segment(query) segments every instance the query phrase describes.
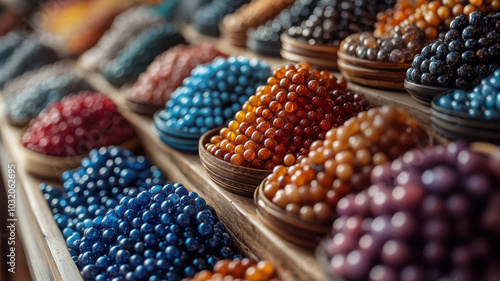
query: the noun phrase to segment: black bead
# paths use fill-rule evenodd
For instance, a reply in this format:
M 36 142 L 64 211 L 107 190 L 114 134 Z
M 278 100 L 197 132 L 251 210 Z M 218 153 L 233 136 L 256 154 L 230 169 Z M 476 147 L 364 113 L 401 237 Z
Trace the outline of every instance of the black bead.
M 468 19 L 463 15 L 459 15 L 461 16 L 457 16 L 450 24 L 450 29 L 460 31 L 468 25 Z
M 415 55 L 412 65 L 413 68 L 420 68 L 421 63 L 426 59 L 421 55 Z
M 435 76 L 428 73 L 423 73 L 421 77 L 421 83 L 422 85 L 431 86 L 435 86 L 437 81 Z
M 488 50 L 485 48 L 481 48 L 476 52 L 476 56 L 479 61 L 482 62 L 487 62 L 487 61 L 489 57 Z
M 445 65 L 443 61 L 438 60 L 436 61 L 431 61 L 431 62 L 429 66 L 429 72 L 434 75 L 441 75 L 444 71 L 444 67 Z
M 445 60 L 448 52 L 448 46 L 446 44 L 442 43 L 437 47 L 436 53 L 437 57 L 441 60 Z
M 455 79 L 454 83 L 453 88 L 466 89 L 468 87 L 468 83 L 463 79 L 462 78 L 458 78 L 456 79 Z
M 460 64 L 461 62 L 461 57 L 459 53 L 457 52 L 452 52 L 448 54 L 446 58 L 446 61 L 449 66 L 456 66 Z
M 475 52 L 471 50 L 466 50 L 468 51 L 463 52 L 461 58 L 463 63 L 472 64 L 476 62 L 476 57 Z
M 481 24 L 483 20 L 484 15 L 480 12 L 479 11 L 475 11 L 469 14 L 469 18 L 468 20 L 470 25 L 475 26 L 481 26 Z
M 451 30 L 446 33 L 445 37 L 444 37 L 446 42 L 451 42 L 451 41 L 459 39 L 461 36 L 460 32 L 456 30 Z
M 448 46 L 449 51 L 456 52 L 457 52 L 461 53 L 464 49 L 464 43 L 460 40 L 454 40 L 449 43 Z
M 483 37 L 481 37 L 478 41 L 479 45 L 482 47 L 487 47 L 494 43 L 493 39 L 485 36 Z
M 473 79 L 474 77 L 474 71 L 473 67 L 469 64 L 462 64 L 457 70 L 457 74 L 459 77 L 464 79 L 468 81 Z
M 423 48 L 421 52 L 422 56 L 423 56 L 427 59 L 429 59 L 434 55 L 430 46 L 427 46 Z
M 480 33 L 477 27 L 473 26 L 467 26 L 462 32 L 462 37 L 464 40 L 469 39 L 478 38 L 480 34 Z
M 412 71 L 411 76 L 411 80 L 415 82 L 416 83 L 420 83 L 420 78 L 422 74 L 420 70 L 414 68 Z
M 488 69 L 486 65 L 482 64 L 479 64 L 475 66 L 475 72 L 479 75 L 477 76 L 484 77 L 487 75 L 488 71 Z
M 491 57 L 496 59 L 496 61 L 500 61 L 500 43 L 496 42 L 498 43 L 496 43 L 488 48 L 488 52 Z
M 449 87 L 449 84 L 451 80 L 449 75 L 445 74 L 443 74 L 437 78 L 437 86 L 442 87 Z
M 429 72 L 429 68 L 431 61 L 427 59 L 423 61 L 420 66 L 420 69 L 422 73 L 427 73 Z
M 469 50 L 473 50 L 476 51 L 479 47 L 479 45 L 476 39 L 467 39 L 465 42 L 465 48 Z

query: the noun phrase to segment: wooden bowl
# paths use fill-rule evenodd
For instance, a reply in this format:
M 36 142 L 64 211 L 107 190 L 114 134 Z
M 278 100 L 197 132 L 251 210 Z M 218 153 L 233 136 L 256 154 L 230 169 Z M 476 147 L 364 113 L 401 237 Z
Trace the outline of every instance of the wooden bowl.
M 495 144 L 500 144 L 500 129 L 499 120 L 490 120 L 482 118 L 473 118 L 466 114 L 449 110 L 438 106 L 436 102 L 437 98 L 435 98 L 431 104 L 431 121 L 433 130 L 438 134 L 450 140 L 463 139 L 470 141 L 478 141 L 489 142 Z
M 234 165 L 224 161 L 214 156 L 207 151 L 205 147 L 205 144 L 210 142 L 211 137 L 217 135 L 220 129 L 220 127 L 207 132 L 201 136 L 198 148 L 201 162 L 206 169 L 208 176 L 217 184 L 224 189 L 237 194 L 249 197 L 252 197 L 255 190 L 259 185 L 272 171 L 268 170 L 258 169 Z
M 384 62 L 380 62 L 360 59 L 349 55 L 339 50 L 337 59 L 338 68 L 344 77 L 349 81 L 365 86 L 390 90 L 404 90 L 404 82 L 407 69 L 411 66 L 409 63 L 405 64 L 401 64 Z
M 27 172 L 41 178 L 48 179 L 59 179 L 64 171 L 71 170 L 79 167 L 82 159 L 89 155 L 68 156 L 66 157 L 46 155 L 34 152 L 20 145 L 22 153 L 21 158 Z M 134 149 L 140 144 L 136 135 L 117 146 L 130 150 Z
M 407 79 L 404 79 L 404 87 L 406 91 L 410 94 L 410 96 L 420 103 L 424 104 L 429 106 L 434 98 L 438 95 L 449 92 L 455 89 L 436 87 L 426 86 L 418 84 Z
M 308 222 L 302 220 L 297 217 L 287 213 L 273 203 L 264 195 L 263 190 L 266 183 L 265 179 L 259 186 L 254 195 L 254 199 L 257 206 L 257 210 L 265 225 L 286 240 L 298 245 L 310 248 L 313 248 L 317 246 L 321 238 L 331 230 L 331 223 L 326 225 Z
M 318 67 L 330 69 L 334 69 L 337 68 L 337 56 L 338 46 L 328 45 L 311 45 L 301 41 L 292 38 L 285 33 L 280 36 L 282 44 L 280 53 L 282 57 L 286 59 L 291 61 L 298 62 L 306 61 L 315 66 Z
M 125 84 L 125 85 L 121 87 L 120 91 L 125 101 L 125 105 L 131 110 L 137 113 L 148 116 L 152 116 L 159 110 L 164 107 L 164 104 L 159 105 L 157 104 L 151 104 L 140 102 L 131 98 L 131 97 L 128 92 L 131 85 L 132 84 Z

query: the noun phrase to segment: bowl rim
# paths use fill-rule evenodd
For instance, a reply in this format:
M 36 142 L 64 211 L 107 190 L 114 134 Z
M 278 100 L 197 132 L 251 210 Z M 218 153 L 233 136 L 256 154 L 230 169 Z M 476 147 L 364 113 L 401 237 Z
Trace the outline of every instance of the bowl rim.
M 185 131 L 180 130 L 170 127 L 163 123 L 162 119 L 159 117 L 160 111 L 164 110 L 165 109 L 161 109 L 157 111 L 156 111 L 153 116 L 153 122 L 155 126 L 156 126 L 158 130 L 166 134 L 180 138 L 180 139 L 195 140 L 199 139 L 203 134 L 204 133 L 192 133 Z
M 399 70 L 407 69 L 411 67 L 411 63 L 403 63 L 381 62 L 369 60 L 361 59 L 357 57 L 352 56 L 342 51 L 343 42 L 342 42 L 337 53 L 338 59 L 346 62 L 349 64 L 355 65 L 359 67 L 369 68 L 374 69 Z
M 500 122 L 500 118 L 498 119 L 490 119 L 473 117 L 467 114 L 462 112 L 458 112 L 448 109 L 442 107 L 437 104 L 437 99 L 444 95 L 448 93 L 447 91 L 447 93 L 443 93 L 438 95 L 434 97 L 431 103 L 431 115 L 435 115 L 434 111 L 451 117 L 477 122 L 488 123 L 497 124 Z
M 455 88 L 447 88 L 431 86 L 422 85 L 412 81 L 407 78 L 405 78 L 404 83 L 405 89 L 409 89 L 414 91 L 421 92 L 424 90 L 441 91 L 441 93 L 436 94 L 438 95 L 456 90 Z
M 340 45 L 329 45 L 321 44 L 311 45 L 301 41 L 295 39 L 291 37 L 285 32 L 284 32 L 280 35 L 280 39 L 282 43 L 283 44 L 287 44 L 298 48 L 327 53 L 337 53 Z

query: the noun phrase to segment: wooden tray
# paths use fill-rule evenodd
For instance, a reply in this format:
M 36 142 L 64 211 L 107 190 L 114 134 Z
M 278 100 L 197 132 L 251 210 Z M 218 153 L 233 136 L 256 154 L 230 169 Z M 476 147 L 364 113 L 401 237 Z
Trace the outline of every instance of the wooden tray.
M 415 83 L 405 78 L 404 83 L 404 88 L 410 95 L 413 98 L 417 101 L 423 104 L 430 106 L 433 99 L 438 95 L 449 92 L 455 89 L 426 86 Z
M 463 139 L 470 141 L 480 141 L 489 142 L 495 144 L 500 144 L 500 129 L 499 120 L 490 120 L 478 118 L 473 118 L 465 114 L 448 110 L 438 106 L 436 103 L 436 99 L 434 99 L 431 104 L 431 117 L 432 127 L 436 133 L 450 140 Z
M 312 248 L 316 247 L 323 236 L 331 230 L 331 224 L 325 225 L 307 222 L 304 221 L 295 216 L 288 214 L 269 200 L 263 193 L 263 189 L 267 180 L 264 180 L 257 189 L 254 194 L 254 200 L 257 206 L 258 213 L 265 225 L 286 240 L 301 246 Z
M 234 165 L 224 161 L 214 156 L 207 151 L 205 147 L 205 144 L 210 142 L 211 137 L 217 135 L 220 129 L 221 128 L 217 128 L 206 132 L 208 133 L 203 134 L 199 141 L 199 146 L 198 148 L 201 161 L 207 172 L 207 175 L 216 183 L 221 187 L 231 192 L 248 197 L 252 197 L 255 190 L 259 185 L 272 171 L 268 170 L 258 169 Z
M 410 66 L 410 64 L 398 64 L 365 60 L 350 56 L 340 51 L 338 53 L 338 68 L 342 74 L 347 80 L 364 86 L 387 89 L 388 90 L 404 90 L 404 80 L 406 77 L 406 71 Z
M 24 146 L 20 145 L 20 148 L 22 153 L 21 158 L 24 166 L 27 172 L 40 178 L 47 179 L 59 179 L 64 171 L 70 170 L 79 167 L 82 159 L 89 155 L 84 155 L 63 157 L 53 156 L 37 153 L 25 148 Z M 129 150 L 133 150 L 139 146 L 138 136 L 135 136 L 118 145 Z

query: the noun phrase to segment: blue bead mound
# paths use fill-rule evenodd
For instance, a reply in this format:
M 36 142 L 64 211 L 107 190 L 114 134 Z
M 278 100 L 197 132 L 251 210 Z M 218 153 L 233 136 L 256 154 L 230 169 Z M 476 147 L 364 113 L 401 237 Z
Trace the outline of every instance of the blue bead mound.
M 240 110 L 243 104 L 250 96 L 254 94 L 258 86 L 266 84 L 267 79 L 271 74 L 271 70 L 266 62 L 255 59 L 250 59 L 243 57 L 232 57 L 228 58 L 218 58 L 208 64 L 198 66 L 191 72 L 191 76 L 185 79 L 182 86 L 175 90 L 170 100 L 166 103 L 165 108 L 158 112 L 154 118 L 153 127 L 165 143 L 177 149 L 188 151 L 197 151 L 198 140 L 201 135 L 211 129 L 225 125 L 233 118 L 236 112 Z
M 60 190 L 50 185 L 42 184 L 41 188 L 67 243 L 71 255 L 85 280 L 177 280 L 190 276 L 201 270 L 212 268 L 220 258 L 233 258 L 235 252 L 231 246 L 232 241 L 224 226 L 215 215 L 213 208 L 194 192 L 190 192 L 180 184 L 170 184 L 166 182 L 162 173 L 145 158 L 141 156 L 134 157 L 131 152 L 115 147 L 110 147 L 91 151 L 89 157 L 82 160 L 82 168 L 63 173 L 64 189 Z

